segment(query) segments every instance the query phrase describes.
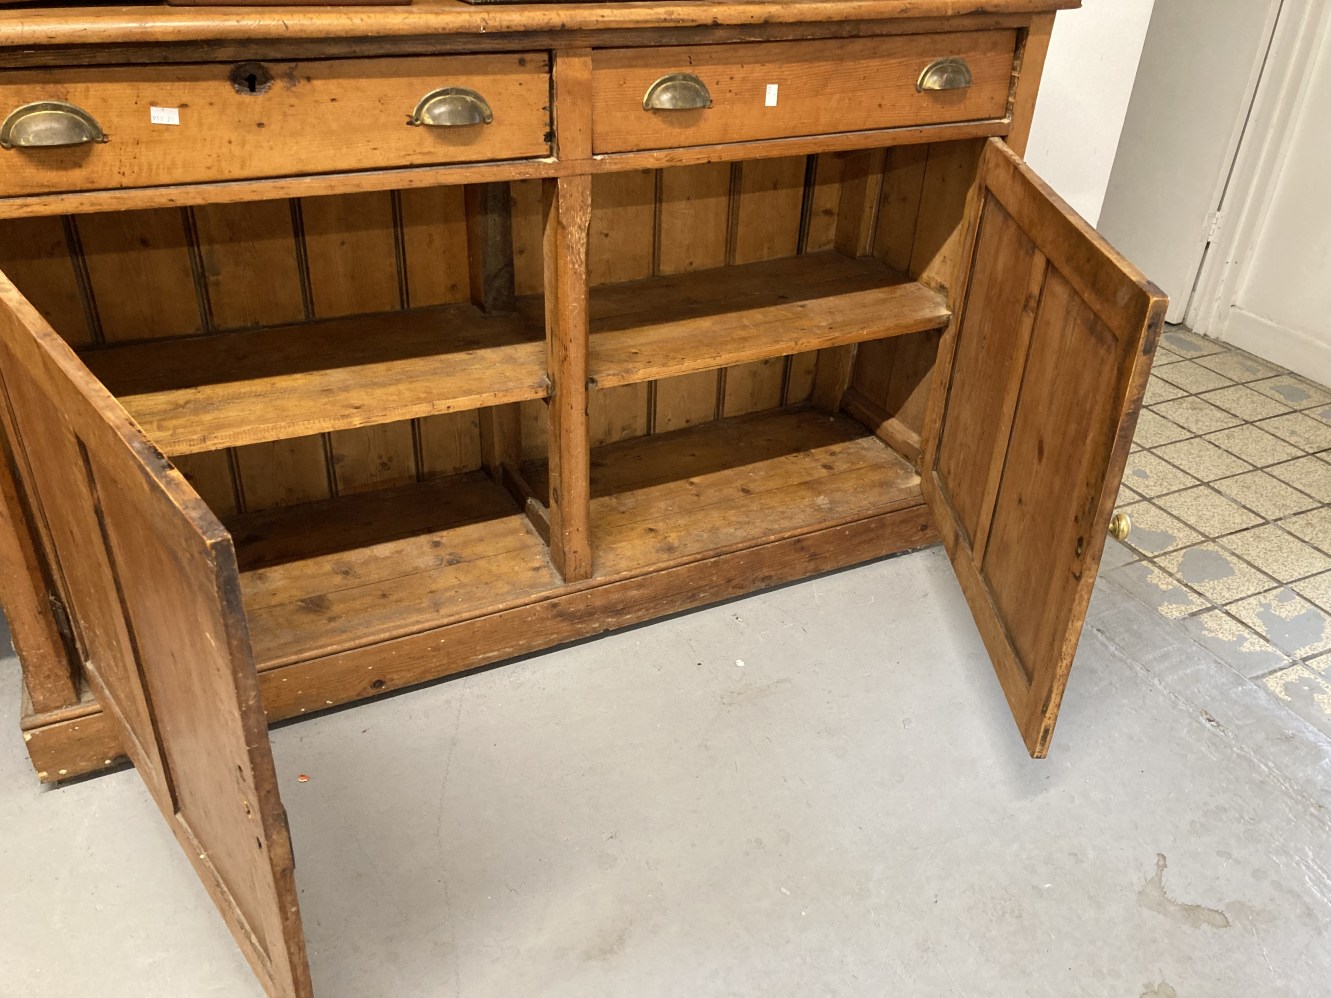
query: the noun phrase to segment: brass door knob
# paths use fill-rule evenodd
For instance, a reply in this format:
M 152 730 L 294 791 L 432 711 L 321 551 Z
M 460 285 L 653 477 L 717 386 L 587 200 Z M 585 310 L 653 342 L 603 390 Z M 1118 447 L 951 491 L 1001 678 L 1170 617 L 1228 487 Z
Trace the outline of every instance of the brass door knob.
M 657 110 L 668 111 L 704 109 L 712 106 L 712 99 L 709 91 L 702 79 L 692 73 L 672 73 L 661 77 L 650 86 L 643 99 L 644 110 Z
M 437 127 L 462 127 L 493 123 L 493 113 L 490 105 L 480 94 L 471 89 L 459 87 L 446 87 L 431 92 L 424 96 L 413 111 L 409 124 L 414 126 Z
M 917 92 L 929 92 L 959 90 L 969 88 L 973 81 L 972 73 L 966 61 L 960 57 L 948 57 L 936 60 L 924 68 L 917 82 Z
M 14 109 L 0 125 L 0 148 L 64 147 L 107 141 L 102 128 L 88 112 L 68 102 L 52 100 L 30 103 Z
M 1121 512 L 1115 512 L 1111 519 L 1108 530 L 1111 536 L 1121 542 L 1125 542 L 1131 531 L 1132 527 L 1132 523 L 1128 514 Z

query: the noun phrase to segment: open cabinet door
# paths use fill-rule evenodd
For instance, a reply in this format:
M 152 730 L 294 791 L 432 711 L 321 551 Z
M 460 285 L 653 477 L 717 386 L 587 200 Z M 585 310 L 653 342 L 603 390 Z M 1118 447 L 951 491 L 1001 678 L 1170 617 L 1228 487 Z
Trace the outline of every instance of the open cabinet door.
M 924 440 L 923 490 L 1027 747 L 1034 758 L 1046 754 L 1089 601 L 1166 306 L 1165 297 L 1056 196 L 1003 142 L 994 139 L 983 150 L 952 325 L 942 341 Z
M 310 996 L 311 988 L 294 882 L 294 863 L 241 603 L 237 564 L 229 535 L 179 474 L 9 281 L 0 277 L 0 407 L 39 532 L 70 607 L 88 684 L 118 727 L 128 753 L 270 996 Z

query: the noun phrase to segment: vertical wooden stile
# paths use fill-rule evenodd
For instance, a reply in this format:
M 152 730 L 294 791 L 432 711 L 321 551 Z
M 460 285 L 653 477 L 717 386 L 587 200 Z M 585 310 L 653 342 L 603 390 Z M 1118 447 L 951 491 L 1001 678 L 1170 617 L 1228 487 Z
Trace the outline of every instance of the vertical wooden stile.
M 981 145 L 971 140 L 892 149 L 887 152 L 872 239 L 872 254 L 917 281 L 946 294 L 955 282 L 961 257 L 966 202 L 975 180 Z M 914 464 L 920 461 L 922 434 L 940 333 L 931 331 L 860 345 L 844 405 L 873 428 L 876 434 Z
M 946 293 L 955 308 L 958 303 L 950 296 L 963 270 L 963 247 L 968 204 L 977 179 L 979 160 L 984 144 L 975 140 L 931 145 L 925 168 L 909 273 L 922 283 Z M 901 339 L 895 346 L 895 357 L 887 402 L 905 452 L 914 460 L 918 458 L 941 334 L 932 332 Z
M 930 146 L 898 146 L 887 150 L 872 255 L 897 271 L 905 273 L 909 270 L 917 226 L 925 173 Z M 892 417 L 888 399 L 892 398 L 898 348 L 905 337 L 867 342 L 859 345 L 850 386 L 859 400 L 873 404 L 880 412 L 879 432 L 890 444 L 914 459 L 918 458 L 918 445 Z M 904 376 L 909 378 L 909 357 L 903 363 Z
M 1015 70 L 1010 106 L 1011 125 L 1005 142 L 1019 156 L 1024 155 L 1032 124 L 1036 101 L 1055 18 L 1053 13 L 1033 15 L 1023 38 Z
M 874 242 L 873 255 L 895 270 L 905 274 L 909 269 L 917 226 L 925 174 L 930 147 L 926 145 L 896 147 L 886 151 Z
M 12 463 L 13 431 L 8 417 L 6 400 L 0 392 L 0 605 L 4 611 L 12 643 L 22 662 L 24 681 L 32 708 L 40 713 L 79 703 L 77 670 L 57 621 L 51 599 L 51 585 L 45 575 L 43 558 L 30 525 L 33 516 L 22 499 Z
M 543 223 L 542 180 L 522 180 L 509 182 L 515 289 L 517 296 L 537 295 L 541 293 L 543 280 L 542 257 Z
M 568 582 L 590 578 L 593 569 L 590 536 L 590 452 L 588 418 L 588 238 L 591 216 L 591 177 L 582 173 L 544 182 L 544 243 L 545 307 L 549 374 L 553 383 L 549 414 L 549 493 L 551 558 L 556 568 Z M 557 52 L 553 70 L 557 99 L 556 140 L 561 158 L 569 162 L 584 161 L 591 156 L 591 50 L 582 49 Z
M 843 255 L 853 259 L 870 255 L 873 249 L 877 218 L 884 180 L 886 150 L 878 149 L 855 152 L 846 156 L 843 165 L 841 185 L 841 196 L 838 208 L 834 238 L 834 248 Z
M 17 439 L 9 420 L 6 401 L 0 392 L 0 605 L 4 609 L 14 647 L 23 664 L 24 680 L 32 709 L 41 712 L 78 704 L 79 667 L 59 629 L 50 598 L 55 583 L 46 576 L 46 557 L 32 508 L 25 502 L 12 462 Z M 60 217 L 7 220 L 0 222 L 0 271 L 21 286 L 32 305 L 74 346 L 88 345 L 95 340 L 83 299 L 73 247 L 68 243 L 65 225 Z

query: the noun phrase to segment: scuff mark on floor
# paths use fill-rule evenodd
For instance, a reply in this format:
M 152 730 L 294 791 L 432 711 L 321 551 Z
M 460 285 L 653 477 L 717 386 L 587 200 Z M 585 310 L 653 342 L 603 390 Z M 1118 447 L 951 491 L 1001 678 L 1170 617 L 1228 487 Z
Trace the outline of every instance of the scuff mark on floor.
M 1178 993 L 1172 986 L 1162 980 L 1159 984 L 1146 983 L 1142 992 L 1140 998 L 1178 998 Z
M 1217 929 L 1230 928 L 1230 919 L 1223 911 L 1203 905 L 1181 902 L 1169 896 L 1163 884 L 1163 875 L 1167 865 L 1167 857 L 1162 853 L 1157 853 L 1155 873 L 1138 892 L 1138 903 L 1142 907 L 1182 922 L 1193 927 L 1209 926 Z

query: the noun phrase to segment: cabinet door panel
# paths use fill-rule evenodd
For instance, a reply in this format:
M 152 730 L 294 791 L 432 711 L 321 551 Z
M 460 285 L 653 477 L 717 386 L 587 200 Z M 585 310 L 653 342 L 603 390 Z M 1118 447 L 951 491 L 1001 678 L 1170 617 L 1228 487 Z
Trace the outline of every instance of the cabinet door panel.
M 1064 204 L 1000 141 L 991 139 L 981 158 L 964 270 L 954 299 L 960 303 L 941 347 L 926 436 L 923 489 L 1026 745 L 1033 756 L 1045 756 L 1089 601 L 1166 306 L 1165 297 Z
M 63 580 L 88 681 L 106 712 L 113 718 L 128 753 L 269 994 L 298 998 L 311 993 L 296 895 L 291 842 L 279 794 L 242 606 L 234 550 L 224 529 L 184 480 L 7 279 L 0 278 L 0 396 L 20 475 L 54 569 Z

